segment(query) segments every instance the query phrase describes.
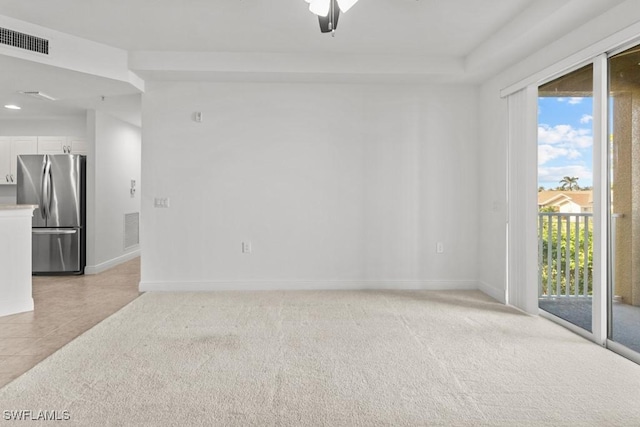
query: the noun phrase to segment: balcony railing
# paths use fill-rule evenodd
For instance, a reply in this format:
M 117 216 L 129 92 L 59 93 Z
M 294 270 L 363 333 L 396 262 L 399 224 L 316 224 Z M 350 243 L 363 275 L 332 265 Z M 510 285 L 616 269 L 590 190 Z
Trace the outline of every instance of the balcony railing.
M 540 297 L 590 297 L 592 293 L 592 286 L 593 276 L 592 272 L 593 236 L 593 222 L 591 213 L 574 213 L 540 212 L 538 216 L 538 248 L 539 272 L 538 277 L 539 293 Z

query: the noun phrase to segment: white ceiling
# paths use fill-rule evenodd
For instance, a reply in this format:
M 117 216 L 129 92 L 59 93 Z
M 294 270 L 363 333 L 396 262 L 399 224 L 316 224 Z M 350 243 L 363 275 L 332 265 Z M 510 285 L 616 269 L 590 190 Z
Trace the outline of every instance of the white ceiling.
M 459 68 L 469 81 L 477 81 L 514 63 L 530 52 L 539 49 L 623 0 L 360 0 L 348 13 L 341 15 L 335 37 L 320 33 L 316 15 L 309 13 L 305 0 L 0 0 L 0 14 L 129 51 L 130 53 L 195 52 L 224 55 L 246 55 L 245 63 L 258 55 L 271 55 L 272 63 L 281 57 L 307 56 L 346 58 L 368 57 L 374 65 L 377 54 L 388 63 L 390 55 L 418 65 L 441 62 L 460 63 Z M 0 81 L 0 104 L 8 103 L 17 90 L 41 90 L 64 101 L 46 106 L 40 100 L 38 114 L 76 114 L 88 105 L 95 105 L 100 96 L 117 97 L 136 91 L 125 85 L 106 79 L 0 57 L 3 77 Z M 171 69 L 139 70 L 143 78 L 163 78 L 234 79 L 232 73 L 207 74 L 195 68 L 177 74 Z M 258 78 L 259 72 L 252 68 L 246 78 Z M 304 80 L 304 74 L 291 75 L 291 81 Z M 0 119 L 14 112 L 1 111 Z M 4 70 L 11 71 L 10 78 L 4 78 Z M 307 70 L 311 80 L 319 77 Z M 276 80 L 286 80 L 288 76 L 281 74 Z M 297 67 L 308 61 L 299 58 Z M 138 99 L 130 109 L 139 107 Z
M 398 53 L 428 55 L 466 55 L 475 47 L 534 1 L 532 0 L 360 0 L 349 12 L 341 15 L 335 38 L 320 34 L 317 17 L 310 13 L 305 0 L 56 0 L 0 0 L 1 14 L 128 50 L 255 52 L 295 52 Z M 559 5 L 567 0 L 554 0 Z

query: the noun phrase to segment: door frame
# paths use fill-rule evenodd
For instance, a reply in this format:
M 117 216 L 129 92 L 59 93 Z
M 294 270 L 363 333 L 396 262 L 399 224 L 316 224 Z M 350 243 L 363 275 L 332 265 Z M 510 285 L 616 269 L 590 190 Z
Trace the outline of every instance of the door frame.
M 506 191 L 508 217 L 506 238 L 507 244 L 505 256 L 506 272 L 505 292 L 507 303 L 527 312 L 549 318 L 575 332 L 640 364 L 640 354 L 608 339 L 608 304 L 610 265 L 609 250 L 610 223 L 608 210 L 610 203 L 609 181 L 608 106 L 608 60 L 611 56 L 640 44 L 640 23 L 635 23 L 608 36 L 561 60 L 531 74 L 519 81 L 501 89 L 500 97 L 507 100 L 520 92 L 526 93 L 526 99 L 515 123 L 509 108 L 508 133 L 505 146 L 507 179 Z M 540 85 L 589 63 L 594 63 L 593 159 L 594 163 L 594 258 L 592 334 L 564 320 L 538 309 L 537 262 L 537 242 L 536 221 L 528 220 L 537 209 L 535 194 L 537 187 L 537 89 Z M 521 114 L 529 114 L 528 119 Z M 517 188 L 525 191 L 517 193 Z

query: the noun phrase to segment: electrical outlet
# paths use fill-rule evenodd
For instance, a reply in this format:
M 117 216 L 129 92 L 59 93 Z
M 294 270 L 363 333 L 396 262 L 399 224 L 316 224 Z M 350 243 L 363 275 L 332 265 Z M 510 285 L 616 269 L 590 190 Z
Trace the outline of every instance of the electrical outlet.
M 436 253 L 440 254 L 444 253 L 444 246 L 442 242 L 437 242 L 436 245 Z
M 247 253 L 247 254 L 251 253 L 252 249 L 251 246 L 251 242 L 242 242 L 242 253 Z

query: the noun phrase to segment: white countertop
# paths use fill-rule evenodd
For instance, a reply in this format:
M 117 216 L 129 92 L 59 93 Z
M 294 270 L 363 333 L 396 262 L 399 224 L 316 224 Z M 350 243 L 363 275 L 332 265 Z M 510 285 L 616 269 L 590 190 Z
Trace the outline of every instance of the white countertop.
M 23 204 L 24 205 L 8 204 L 0 204 L 0 217 L 5 218 L 11 218 L 23 216 L 33 216 L 34 209 L 38 207 L 37 205 Z
M 30 205 L 26 204 L 22 205 L 8 204 L 0 204 L 0 211 L 3 210 L 11 210 L 28 209 L 32 210 L 38 207 L 37 205 Z

